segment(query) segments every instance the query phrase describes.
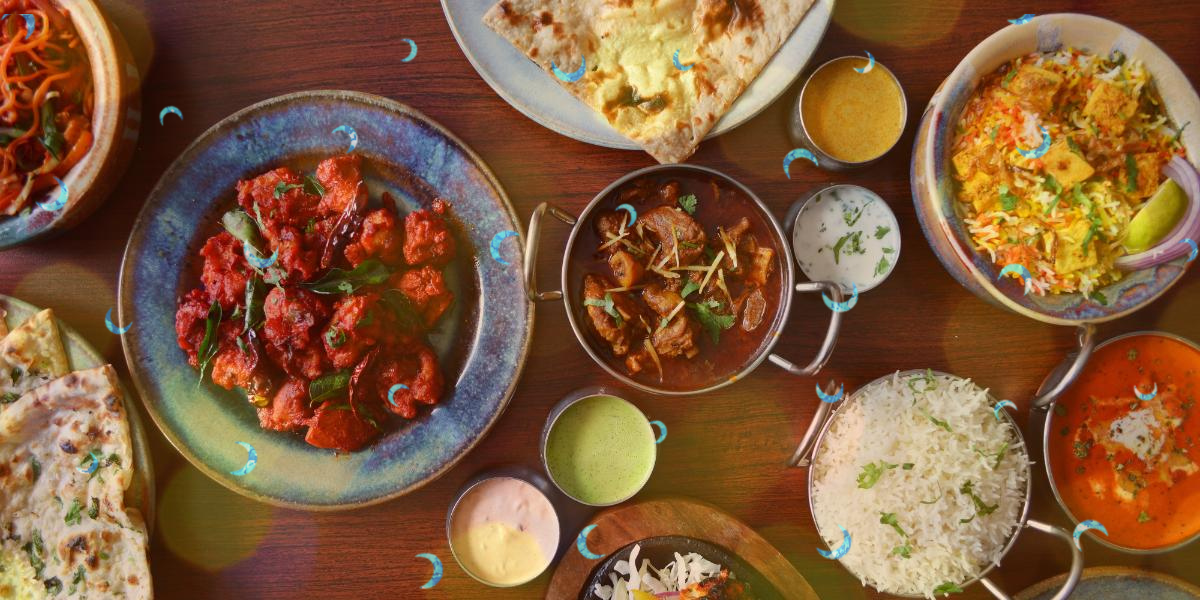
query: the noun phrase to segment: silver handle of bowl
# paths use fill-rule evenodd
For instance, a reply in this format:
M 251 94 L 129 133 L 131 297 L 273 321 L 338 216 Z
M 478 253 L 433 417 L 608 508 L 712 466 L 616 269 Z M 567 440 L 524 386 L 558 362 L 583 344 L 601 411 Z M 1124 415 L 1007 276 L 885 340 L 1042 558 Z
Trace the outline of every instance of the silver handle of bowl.
M 1071 550 L 1072 555 L 1070 571 L 1067 579 L 1050 600 L 1064 600 L 1069 597 L 1078 583 L 1083 569 L 1083 553 L 1075 544 L 1072 534 L 1061 528 L 1031 519 L 1025 522 L 1025 526 L 1057 537 L 1065 541 Z M 998 600 L 1012 600 L 1009 596 L 988 578 L 984 577 L 979 580 Z
M 1080 348 L 1074 356 L 1068 355 L 1064 361 L 1057 366 L 1051 376 L 1038 390 L 1032 404 L 1033 408 L 1044 408 L 1052 404 L 1055 399 L 1073 384 L 1080 374 L 1088 361 L 1095 347 L 1096 326 L 1089 324 L 1080 325 L 1077 329 L 1078 341 Z M 1054 375 L 1060 372 L 1064 373 L 1054 381 Z M 1044 389 L 1048 384 L 1050 389 Z
M 788 467 L 809 467 L 812 459 L 810 452 L 815 444 L 818 434 L 831 413 L 834 403 L 822 401 L 811 421 L 799 445 L 788 463 Z M 831 395 L 835 394 L 837 389 L 836 382 L 830 380 L 824 390 L 826 394 Z
M 528 298 L 533 301 L 540 301 L 557 300 L 562 298 L 562 291 L 539 292 L 537 285 L 537 273 L 536 269 L 538 250 L 540 245 L 541 221 L 544 214 L 549 211 L 551 215 L 566 224 L 572 226 L 576 224 L 576 218 L 551 203 L 542 203 L 534 211 L 530 220 L 524 258 L 525 287 Z
M 770 354 L 768 358 L 771 362 L 795 375 L 802 376 L 810 376 L 816 374 L 828 361 L 832 355 L 837 339 L 840 328 L 841 312 L 834 310 L 831 317 L 824 340 L 816 356 L 808 365 L 802 368 L 774 353 Z M 799 293 L 817 293 L 822 292 L 829 293 L 835 303 L 839 303 L 843 301 L 844 296 L 839 285 L 830 281 L 801 282 L 795 286 L 795 291 Z

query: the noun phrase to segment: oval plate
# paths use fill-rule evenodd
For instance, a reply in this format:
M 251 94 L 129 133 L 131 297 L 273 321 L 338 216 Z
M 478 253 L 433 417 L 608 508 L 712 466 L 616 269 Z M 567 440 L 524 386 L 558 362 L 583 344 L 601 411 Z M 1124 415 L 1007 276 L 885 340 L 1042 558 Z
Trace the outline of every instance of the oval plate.
M 491 30 L 481 20 L 497 0 L 442 0 L 442 6 L 448 23 L 461 49 L 479 74 L 506 102 L 534 121 L 558 133 L 590 144 L 619 149 L 640 149 L 635 143 L 612 128 L 600 114 L 574 97 L 557 82 L 505 39 Z M 734 129 L 758 114 L 785 92 L 803 70 L 822 38 L 831 19 L 836 0 L 816 0 L 796 28 L 772 58 L 704 139 L 709 139 Z
M 524 242 L 510 241 L 500 251 L 508 266 L 490 257 L 492 237 L 502 231 L 520 231 L 514 211 L 498 181 L 474 153 L 444 128 L 403 104 L 358 92 L 310 91 L 272 98 L 237 112 L 206 131 L 168 168 L 141 211 L 126 249 L 120 280 L 120 324 L 133 327 L 123 337 L 125 354 L 148 412 L 172 444 L 201 471 L 236 492 L 274 505 L 311 510 L 332 510 L 363 506 L 403 495 L 440 476 L 472 449 L 498 419 L 512 394 L 529 348 L 533 311 L 524 291 L 519 251 Z M 400 427 L 395 421 L 384 436 L 359 452 L 341 455 L 307 445 L 300 435 L 261 430 L 254 408 L 240 392 L 223 390 L 208 381 L 198 386 L 198 375 L 177 345 L 174 324 L 178 296 L 199 284 L 191 264 L 205 239 L 217 231 L 220 214 L 234 205 L 235 182 L 285 164 L 311 172 L 319 159 L 347 151 L 348 136 L 332 130 L 344 125 L 355 129 L 359 142 L 356 153 L 364 157 L 363 177 L 373 199 L 389 191 L 404 214 L 429 203 L 435 194 L 450 201 L 460 252 L 445 273 L 456 299 L 453 309 L 430 338 L 451 388 L 438 406 Z M 237 442 L 247 442 L 257 450 L 258 466 L 245 476 L 230 475 L 247 461 L 247 453 Z
M 119 382 L 130 427 L 131 450 L 134 462 L 134 476 L 124 498 L 128 506 L 139 510 L 143 516 L 148 533 L 153 533 L 155 520 L 155 491 L 153 466 L 146 433 L 135 398 L 130 395 L 123 382 Z M 109 363 L 80 333 L 66 325 L 62 320 L 55 318 L 62 341 L 72 371 L 95 368 Z M 0 315 L 7 311 L 7 324 L 11 330 L 43 309 L 18 299 L 0 294 Z

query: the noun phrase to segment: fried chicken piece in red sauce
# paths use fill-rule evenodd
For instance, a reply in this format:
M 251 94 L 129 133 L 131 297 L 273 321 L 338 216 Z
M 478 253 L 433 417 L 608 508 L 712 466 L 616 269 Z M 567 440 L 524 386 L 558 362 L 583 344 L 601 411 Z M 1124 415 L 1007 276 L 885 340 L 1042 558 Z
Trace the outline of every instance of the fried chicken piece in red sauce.
M 409 265 L 416 266 L 427 264 L 435 266 L 443 266 L 453 258 L 456 250 L 456 243 L 443 216 L 449 209 L 449 204 L 440 198 L 433 201 L 433 210 L 424 209 L 409 213 L 405 219 L 405 236 L 403 250 L 405 260 Z
M 300 282 L 312 280 L 320 269 L 321 246 L 307 244 L 306 239 L 301 230 L 291 226 L 282 225 L 272 229 L 268 228 L 265 234 L 271 248 L 278 253 L 276 265 L 285 272 L 284 283 Z
M 417 403 L 432 405 L 440 401 L 444 388 L 444 379 L 439 367 L 436 354 L 425 345 L 418 345 L 414 351 L 401 355 L 394 354 L 382 355 L 378 359 L 376 375 L 376 386 L 379 396 L 388 410 L 406 419 L 413 419 L 418 415 Z M 396 384 L 406 385 L 407 389 L 398 389 L 389 402 L 388 391 Z
M 286 432 L 295 431 L 307 426 L 314 413 L 313 409 L 309 406 L 308 385 L 304 379 L 290 378 L 276 391 L 268 406 L 256 409 L 260 425 L 264 429 Z
M 453 293 L 448 290 L 441 271 L 431 266 L 426 266 L 419 269 L 408 271 L 392 277 L 392 284 L 395 288 L 399 289 L 421 315 L 427 328 L 432 328 L 453 302 L 454 298 Z
M 348 244 L 344 251 L 346 259 L 355 267 L 369 258 L 376 258 L 385 264 L 395 266 L 404 263 L 402 232 L 399 225 L 399 220 L 393 212 L 387 209 L 378 209 L 368 213 L 365 217 L 355 242 Z
M 239 387 L 251 394 L 266 394 L 271 391 L 272 383 L 268 375 L 258 367 L 260 359 L 254 347 L 244 344 L 240 347 L 237 343 L 237 338 L 242 329 L 242 323 L 238 321 L 223 321 L 219 327 L 219 336 L 218 349 L 212 360 L 211 375 L 213 383 L 228 390 Z
M 228 232 L 222 232 L 208 239 L 199 254 L 204 259 L 201 277 L 207 299 L 218 301 L 224 310 L 231 310 L 235 305 L 243 300 L 247 281 L 254 275 L 254 271 L 245 261 L 242 244 Z
M 322 332 L 321 326 L 329 319 L 330 310 L 319 295 L 302 289 L 275 287 L 268 293 L 264 303 L 265 320 L 263 328 L 265 347 L 268 357 L 291 376 L 312 379 L 320 376 L 325 370 L 327 363 L 320 337 Z
M 303 227 L 311 220 L 318 216 L 318 207 L 321 201 L 320 197 L 305 192 L 303 188 L 303 178 L 289 167 L 280 167 L 249 180 L 239 181 L 237 185 L 238 203 L 252 218 L 260 216 L 265 224 L 269 225 L 273 224 Z M 301 187 L 289 187 L 276 198 L 275 191 L 280 185 Z
M 379 304 L 379 295 L 372 293 L 343 297 L 335 303 L 332 316 L 322 334 L 324 349 L 334 367 L 340 369 L 349 368 L 357 364 L 370 348 L 377 345 L 387 331 L 391 330 L 392 321 L 387 308 Z
M 320 213 L 327 216 L 341 215 L 348 205 L 356 202 L 359 194 L 366 194 L 366 188 L 362 185 L 361 168 L 361 157 L 357 155 L 344 155 L 328 158 L 317 165 L 316 178 L 326 191 L 320 202 L 319 209 Z
M 211 302 L 201 288 L 190 290 L 181 300 L 176 314 L 175 327 L 178 345 L 187 355 L 189 364 L 193 367 L 198 367 L 197 354 L 206 332 L 206 321 Z
M 374 426 L 358 417 L 348 408 L 347 401 L 343 398 L 324 402 L 317 410 L 310 422 L 310 427 L 305 437 L 305 441 L 314 447 L 337 450 L 344 452 L 352 452 L 362 447 L 374 438 L 380 432 Z

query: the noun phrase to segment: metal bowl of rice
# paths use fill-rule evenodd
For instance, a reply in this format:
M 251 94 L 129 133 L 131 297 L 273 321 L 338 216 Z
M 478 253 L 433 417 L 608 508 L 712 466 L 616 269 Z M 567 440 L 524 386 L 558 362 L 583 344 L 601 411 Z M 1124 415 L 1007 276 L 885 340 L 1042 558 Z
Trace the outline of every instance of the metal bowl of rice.
M 872 381 L 838 403 L 824 403 L 792 463 L 808 467 L 808 500 L 819 534 L 832 551 L 821 553 L 837 560 L 866 585 L 884 593 L 911 598 L 934 598 L 980 582 L 999 599 L 1009 598 L 986 574 L 1001 563 L 1023 529 L 1029 528 L 1061 538 L 1071 551 L 1070 576 L 1053 599 L 1068 598 L 1083 570 L 1083 554 L 1074 544 L 1071 532 L 1028 518 L 1031 490 L 1029 455 L 1018 425 L 995 399 L 971 380 L 928 370 L 896 372 Z
M 1104 322 L 1132 313 L 1157 299 L 1183 276 L 1189 262 L 1182 257 L 1143 268 L 1121 267 L 1128 219 L 1142 207 L 1147 189 L 1140 188 L 1144 174 L 1157 174 L 1168 153 L 1181 154 L 1194 166 L 1200 162 L 1200 98 L 1181 69 L 1153 42 L 1125 26 L 1099 17 L 1068 13 L 1040 15 L 1023 24 L 1004 27 L 976 46 L 947 77 L 926 108 L 914 143 L 910 181 L 920 226 L 942 264 L 959 283 L 987 301 L 1030 318 L 1061 325 Z M 1091 113 L 1092 93 L 1081 99 L 1076 77 L 1088 77 L 1098 87 L 1115 77 L 1147 106 L 1162 107 L 1156 115 L 1137 110 L 1115 129 Z M 1062 83 L 1041 109 L 1034 106 L 1036 91 L 1023 90 L 1024 74 L 1015 66 L 1057 69 Z M 985 117 L 979 117 L 979 94 L 988 100 L 1000 76 L 1001 96 L 1020 98 L 1006 116 L 1000 108 L 984 109 Z M 1002 276 L 1002 266 L 1019 263 L 1031 277 Z M 1147 149 L 1111 143 L 1148 135 Z M 1041 124 L 1049 150 L 1035 148 Z M 974 180 L 973 172 L 991 169 L 990 179 Z M 965 150 L 975 149 L 989 158 L 980 163 Z M 1097 147 L 1121 154 L 1118 160 L 1108 151 L 1094 157 Z M 976 141 L 985 151 L 963 143 L 964 139 Z M 1062 170 L 1066 166 L 1077 166 L 1084 171 Z

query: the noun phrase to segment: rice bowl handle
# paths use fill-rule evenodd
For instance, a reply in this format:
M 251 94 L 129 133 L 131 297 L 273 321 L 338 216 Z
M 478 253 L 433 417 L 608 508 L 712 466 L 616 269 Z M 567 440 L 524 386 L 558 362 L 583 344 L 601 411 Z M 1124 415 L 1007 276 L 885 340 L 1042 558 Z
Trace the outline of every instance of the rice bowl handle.
M 794 375 L 805 377 L 814 375 L 819 372 L 831 357 L 839 334 L 842 311 L 832 309 L 829 325 L 821 346 L 816 356 L 808 365 L 802 368 L 774 353 L 768 354 L 768 360 Z M 827 281 L 797 283 L 793 290 L 798 293 L 826 293 L 831 296 L 835 306 L 842 303 L 844 296 L 839 284 Z
M 1073 355 L 1068 354 L 1039 387 L 1031 406 L 1036 409 L 1048 408 L 1053 405 L 1054 401 L 1074 383 L 1082 372 L 1096 345 L 1095 339 L 1096 331 L 1096 326 L 1090 323 L 1078 326 L 1077 331 L 1080 350 Z
M 1048 600 L 1064 600 L 1071 596 L 1080 579 L 1084 567 L 1083 560 L 1083 552 L 1075 545 L 1073 535 L 1062 528 L 1030 519 L 1025 522 L 1023 527 L 1032 529 L 1058 537 L 1066 543 L 1071 552 L 1071 566 L 1066 580 L 1056 593 Z M 1011 600 L 1011 597 L 987 577 L 980 577 L 979 582 L 999 600 Z M 1014 533 L 1014 537 L 1018 534 Z

